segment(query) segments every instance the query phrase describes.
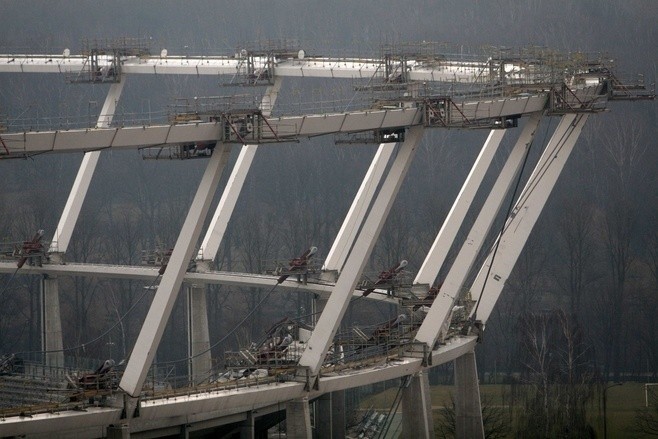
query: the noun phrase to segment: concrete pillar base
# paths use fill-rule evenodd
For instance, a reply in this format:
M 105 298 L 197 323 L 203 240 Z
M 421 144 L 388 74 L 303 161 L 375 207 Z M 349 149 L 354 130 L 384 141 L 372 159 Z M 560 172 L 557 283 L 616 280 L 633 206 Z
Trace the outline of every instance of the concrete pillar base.
M 191 384 L 196 385 L 201 384 L 207 381 L 212 367 L 212 362 L 210 348 L 209 331 L 205 285 L 191 285 L 188 289 L 188 353 L 190 357 L 189 373 Z
M 247 417 L 240 427 L 240 439 L 256 439 L 255 430 L 255 418 L 252 412 L 248 412 Z
M 422 371 L 411 377 L 409 385 L 402 390 L 402 433 L 401 437 L 410 439 L 419 438 L 434 438 L 434 433 L 428 371 Z
M 454 362 L 455 384 L 455 417 L 456 421 L 455 432 L 455 438 L 484 438 L 484 432 L 480 400 L 479 388 L 475 356 L 474 351 L 457 358 Z
M 323 394 L 316 402 L 317 406 L 317 418 L 315 424 L 315 437 L 319 439 L 344 439 L 346 434 L 345 411 L 345 394 L 343 390 L 330 393 Z
M 45 358 L 45 365 L 54 368 L 64 368 L 64 358 L 60 308 L 58 277 L 45 275 L 42 281 L 41 290 L 42 298 L 41 302 L 42 324 L 42 349 L 46 351 Z
M 286 402 L 286 419 L 287 439 L 307 439 L 312 437 L 309 403 L 308 398 L 304 398 L 297 400 Z

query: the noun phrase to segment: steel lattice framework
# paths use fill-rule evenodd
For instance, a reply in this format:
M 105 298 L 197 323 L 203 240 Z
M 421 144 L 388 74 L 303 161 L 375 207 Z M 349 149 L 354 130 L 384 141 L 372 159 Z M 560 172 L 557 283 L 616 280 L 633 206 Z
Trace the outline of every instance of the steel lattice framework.
M 61 365 L 63 361 L 57 277 L 71 275 L 153 281 L 162 275 L 157 290 L 119 385 L 122 398 L 113 406 L 87 408 L 86 412 L 35 413 L 31 418 L 6 417 L 0 425 L 0 435 L 36 435 L 58 430 L 91 437 L 108 434 L 113 429 L 164 434 L 183 427 L 186 432 L 249 419 L 275 410 L 276 404 L 287 403 L 290 422 L 298 416 L 293 404 L 353 387 L 404 376 L 418 376 L 424 393 L 425 369 L 453 360 L 458 361 L 458 385 L 475 380 L 473 348 L 588 118 L 605 109 L 611 99 L 652 99 L 655 95 L 641 84 L 625 84 L 614 75 L 611 65 L 598 58 L 525 50 L 514 56 L 452 57 L 418 45 L 383 48 L 381 56 L 367 59 L 312 56 L 297 48 L 268 46 L 245 49 L 224 57 L 153 55 L 137 41 L 123 40 L 87 43 L 82 55 L 0 55 L 0 74 L 61 74 L 74 83 L 109 83 L 109 90 L 95 126 L 33 131 L 13 129 L 10 123 L 0 131 L 0 159 L 21 158 L 44 153 L 83 152 L 84 157 L 52 241 L 38 254 L 40 263 L 26 264 L 18 273 L 43 275 L 43 307 L 58 311 L 45 313 L 44 348 L 48 365 Z M 272 275 L 215 271 L 214 260 L 256 152 L 262 144 L 295 141 L 323 134 L 381 143 L 317 277 L 307 277 L 306 254 Z M 204 285 L 217 284 L 294 289 L 316 293 L 328 300 L 314 328 L 307 328 L 307 337 L 285 380 L 268 380 L 242 388 L 207 384 L 148 396 L 142 389 L 182 283 L 189 285 L 191 383 L 211 367 Z M 145 158 L 206 158 L 207 166 L 172 251 L 149 256 L 161 266 L 88 265 L 65 260 L 65 255 L 100 154 L 107 149 L 140 149 Z M 436 128 L 477 128 L 491 130 L 421 268 L 404 293 L 389 293 L 402 287 L 394 279 L 404 265 L 393 267 L 365 288 L 360 284 L 363 271 L 425 130 Z M 133 75 L 206 75 L 224 78 L 227 83 L 266 87 L 260 98 L 247 102 L 208 100 L 179 108 L 160 124 L 113 124 L 113 118 L 126 81 Z M 336 365 L 337 331 L 351 299 L 361 296 L 424 310 L 423 317 L 415 325 L 407 324 L 411 335 L 384 364 L 375 362 L 356 368 Z M 373 100 L 369 107 L 346 111 L 272 116 L 284 78 L 366 79 L 365 90 L 386 91 L 386 99 Z M 560 119 L 494 246 L 471 287 L 465 284 L 505 199 L 518 175 L 541 120 L 549 115 Z M 513 147 L 453 264 L 445 268 L 447 254 L 505 134 L 511 135 L 521 126 Z M 240 152 L 201 245 L 197 248 L 216 188 L 235 144 Z M 431 408 L 423 404 L 416 415 L 418 434 L 431 436 Z M 481 420 L 469 421 L 459 425 L 457 432 L 465 436 L 481 435 Z M 15 255 L 31 263 L 37 253 L 24 245 Z M 17 265 L 12 261 L 0 262 L 0 273 L 14 273 Z M 466 309 L 457 332 L 450 327 L 457 311 Z M 434 285 L 442 267 L 449 273 L 440 288 Z M 479 411 L 477 384 L 468 396 Z M 389 294 L 367 294 L 378 287 Z M 303 435 L 288 428 L 290 437 Z

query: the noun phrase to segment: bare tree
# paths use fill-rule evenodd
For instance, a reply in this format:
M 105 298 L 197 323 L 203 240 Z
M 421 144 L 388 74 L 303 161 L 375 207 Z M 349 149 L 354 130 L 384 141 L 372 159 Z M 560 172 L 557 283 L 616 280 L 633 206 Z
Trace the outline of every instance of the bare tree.
M 658 395 L 653 387 L 647 387 L 648 404 L 647 407 L 636 410 L 635 414 L 634 423 L 632 428 L 633 432 L 639 435 L 639 437 L 654 437 L 658 436 Z
M 604 333 L 601 338 L 604 342 L 605 374 L 613 373 L 615 381 L 619 379 L 624 362 L 622 351 L 625 329 L 623 323 L 627 315 L 630 290 L 629 282 L 636 259 L 633 238 L 638 231 L 638 207 L 632 188 L 646 176 L 646 169 L 642 164 L 647 146 L 641 140 L 641 129 L 633 122 L 626 124 L 613 124 L 606 132 L 607 136 L 601 140 L 603 172 L 598 195 L 602 209 L 599 224 L 600 237 L 608 264 L 608 281 L 601 289 L 601 297 L 598 305 L 605 318 Z
M 484 437 L 487 439 L 499 439 L 507 437 L 511 431 L 512 423 L 510 414 L 506 409 L 506 407 L 495 405 L 492 402 L 486 395 L 481 398 L 482 419 L 484 430 Z M 436 437 L 448 439 L 455 437 L 456 420 L 455 413 L 455 402 L 454 395 L 450 393 L 450 401 L 439 410 L 439 419 L 435 426 L 435 433 Z
M 524 406 L 519 416 L 517 429 L 519 437 L 591 437 L 594 429 L 587 423 L 585 407 L 594 394 L 594 377 L 587 367 L 589 360 L 589 349 L 582 339 L 580 327 L 561 310 L 537 313 L 527 313 L 519 318 L 519 328 L 521 341 L 519 355 L 524 366 L 523 384 Z
M 105 322 L 107 314 L 94 306 L 99 286 L 97 279 L 75 276 L 68 280 L 63 278 L 60 282 L 61 301 L 69 307 L 70 319 L 63 320 L 63 332 L 73 333 L 74 345 L 81 345 L 93 336 L 92 328 L 99 329 L 97 325 L 92 325 L 90 323 Z M 98 219 L 97 210 L 89 209 L 82 212 L 67 252 L 70 258 L 77 262 L 90 262 L 94 259 L 98 260 L 102 241 Z M 90 321 L 90 314 L 93 310 L 93 317 Z M 81 355 L 76 350 L 75 355 Z
M 263 273 L 267 267 L 268 262 L 273 256 L 275 245 L 278 239 L 277 232 L 277 224 L 272 212 L 254 212 L 246 215 L 238 228 L 241 238 L 238 245 L 242 261 L 242 266 L 245 271 L 253 273 Z M 257 288 L 250 288 L 246 293 L 245 301 L 247 308 L 244 312 L 254 309 L 261 300 L 263 292 Z M 258 312 L 248 321 L 250 328 L 249 333 L 255 336 L 255 331 L 261 328 L 262 324 L 263 312 Z
M 580 315 L 585 289 L 590 286 L 596 278 L 594 271 L 595 263 L 595 249 L 594 242 L 595 228 L 593 223 L 594 217 L 594 207 L 581 198 L 571 198 L 564 201 L 558 227 L 564 257 L 558 258 L 559 270 L 557 281 L 561 289 L 568 295 L 569 311 L 573 317 Z
M 643 350 L 647 355 L 647 362 L 651 364 L 651 372 L 654 379 L 658 376 L 658 328 L 655 322 L 655 318 L 658 313 L 658 230 L 654 229 L 648 236 L 646 241 L 648 253 L 647 264 L 652 277 L 651 281 L 641 297 L 637 316 L 638 322 L 643 329 L 636 332 L 642 341 L 643 346 Z

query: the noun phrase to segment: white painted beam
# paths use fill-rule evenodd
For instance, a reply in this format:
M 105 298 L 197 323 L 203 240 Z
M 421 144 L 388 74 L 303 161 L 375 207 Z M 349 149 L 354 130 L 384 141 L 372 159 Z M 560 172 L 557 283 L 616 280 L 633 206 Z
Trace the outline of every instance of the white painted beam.
M 472 167 L 440 230 L 414 281 L 414 284 L 422 284 L 433 285 L 445 261 L 447 255 L 453 243 L 477 192 L 506 131 L 507 130 L 491 130 L 491 131 Z
M 93 151 L 85 154 L 74 182 L 66 204 L 51 243 L 49 251 L 57 253 L 65 253 L 67 249 L 76 223 L 85 197 L 91 182 L 101 151 Z M 98 128 L 108 128 L 112 120 L 119 99 L 126 79 L 122 77 L 120 82 L 111 85 L 100 113 L 96 126 Z
M 474 318 L 486 323 L 519 256 L 559 176 L 577 141 L 588 118 L 588 114 L 565 114 L 562 118 L 517 202 L 502 233 L 493 264 L 489 271 L 495 245 L 482 267 L 471 289 L 473 299 L 479 301 Z M 486 280 L 486 290 L 482 290 Z
M 541 117 L 540 114 L 535 114 L 528 120 L 490 192 L 483 206 L 446 277 L 441 288 L 416 336 L 417 340 L 432 346 L 444 326 L 456 299 L 458 298 L 464 283 L 482 247 L 491 227 L 514 180 L 520 171 L 528 150 L 531 144 Z
M 218 143 L 209 161 L 174 248 L 166 270 L 163 276 L 130 357 L 120 384 L 120 388 L 133 397 L 139 396 L 149 368 L 152 363 L 163 333 L 179 291 L 190 260 L 193 256 L 195 246 L 200 235 L 203 222 L 207 214 L 220 177 L 230 155 L 230 145 Z
M 0 147 L 0 159 L 7 156 L 21 157 L 36 153 L 81 152 L 111 148 L 118 150 L 135 149 L 152 146 L 178 145 L 182 143 L 215 141 L 220 138 L 221 123 L 217 122 L 201 122 L 175 125 L 124 126 L 112 128 L 53 130 L 36 132 L 32 131 L 7 133 L 0 135 L 9 153 Z M 276 136 L 268 131 L 263 131 L 263 142 L 274 142 L 283 139 L 296 140 L 300 138 L 342 133 L 350 133 L 380 129 L 408 127 L 422 124 L 422 108 L 402 108 L 278 117 L 267 119 Z M 546 104 L 547 96 L 544 92 L 536 95 L 514 98 L 503 98 L 485 101 L 474 100 L 464 104 L 463 111 L 469 113 L 469 119 L 472 123 L 493 118 L 529 114 L 542 111 Z
M 361 230 L 352 250 L 312 334 L 308 342 L 307 347 L 299 361 L 299 365 L 308 368 L 312 378 L 316 376 L 331 344 L 334 336 L 340 324 L 370 254 L 373 248 L 416 151 L 417 146 L 421 141 L 424 129 L 420 126 L 410 128 L 407 132 L 406 139 L 401 145 L 395 158 Z
M 206 234 L 197 255 L 197 260 L 207 260 L 214 261 L 238 198 L 258 147 L 258 145 L 243 145 L 214 214 Z M 267 88 L 261 102 L 260 108 L 264 116 L 269 117 L 281 87 L 282 82 L 281 78 L 277 77 L 272 85 Z
M 373 197 L 392 154 L 395 148 L 395 143 L 382 143 L 379 147 L 362 182 L 360 187 L 351 205 L 347 215 L 327 256 L 322 270 L 338 271 L 339 272 L 342 268 L 348 253 L 352 246 L 370 205 Z
M 72 263 L 68 262 L 64 265 L 56 264 L 45 264 L 41 267 L 25 265 L 16 275 L 39 275 L 44 274 L 56 276 L 77 276 L 95 278 L 140 280 L 150 282 L 154 281 L 158 275 L 158 267 Z M 210 271 L 206 272 L 186 272 L 184 278 L 187 283 L 217 284 L 247 287 L 270 287 L 278 280 L 277 276 L 248 273 L 217 271 Z M 334 286 L 333 282 L 311 280 L 305 284 L 292 279 L 288 279 L 279 285 L 281 289 L 316 293 L 322 297 L 327 297 L 331 292 Z M 13 274 L 16 270 L 16 262 L 0 262 L 0 274 Z M 378 294 L 372 294 L 363 299 L 397 304 L 397 299 Z M 361 297 L 362 291 L 354 291 L 354 297 Z
M 182 56 L 168 55 L 167 57 L 153 56 L 129 57 L 122 60 L 121 69 L 123 75 L 210 75 L 214 76 L 221 75 L 233 76 L 238 72 L 246 72 L 246 60 L 228 56 Z M 274 71 L 274 76 L 330 78 L 334 79 L 375 78 L 383 78 L 385 74 L 384 60 L 379 58 L 307 57 L 302 60 L 294 58 L 278 59 Z M 471 61 L 443 59 L 439 65 L 429 66 L 422 61 L 407 60 L 409 79 L 416 81 L 440 81 L 469 83 L 474 82 L 486 82 L 490 70 L 487 61 Z M 0 73 L 78 73 L 88 66 L 87 57 L 79 55 L 65 57 L 60 55 L 0 54 Z M 254 57 L 255 68 L 264 67 L 268 61 L 267 57 Z M 100 66 L 107 65 L 112 61 L 110 57 L 99 57 Z

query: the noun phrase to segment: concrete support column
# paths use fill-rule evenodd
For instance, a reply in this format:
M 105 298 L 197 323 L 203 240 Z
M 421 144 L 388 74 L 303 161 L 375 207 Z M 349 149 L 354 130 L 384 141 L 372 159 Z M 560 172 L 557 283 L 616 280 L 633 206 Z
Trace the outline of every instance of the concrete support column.
M 345 398 L 345 391 L 343 390 L 331 392 L 331 410 L 332 416 L 331 420 L 332 424 L 332 439 L 343 439 L 346 435 L 346 421 Z
M 445 329 L 449 324 L 450 312 L 462 293 L 464 284 L 474 264 L 509 191 L 522 168 L 541 118 L 540 114 L 534 114 L 529 119 L 498 176 L 467 237 L 463 242 L 457 256 L 453 261 L 441 287 L 440 293 L 434 301 L 428 314 L 417 332 L 416 339 L 432 347 L 439 336 L 445 336 Z M 445 253 L 451 246 L 455 235 L 462 223 L 464 216 L 458 214 L 459 225 L 453 224 L 455 234 L 447 233 L 451 237 L 451 241 L 444 241 L 444 247 L 435 249 L 439 258 L 435 260 L 440 263 L 432 267 L 437 270 L 431 274 L 436 277 L 444 261 Z M 438 236 L 436 243 L 443 242 Z M 454 207 L 461 204 L 456 201 Z M 426 281 L 434 278 L 425 277 Z M 428 270 L 433 266 L 429 263 Z M 426 262 L 430 261 L 429 254 Z M 480 172 L 486 172 L 485 168 Z
M 206 268 L 210 269 L 215 259 L 221 243 L 247 175 L 256 153 L 258 145 L 244 145 L 241 150 L 221 197 L 197 255 L 197 261 L 206 261 Z M 269 118 L 282 84 L 282 77 L 274 77 L 274 83 L 267 88 L 261 102 L 262 115 Z
M 308 439 L 312 437 L 309 403 L 308 398 L 303 398 L 297 400 L 286 402 L 286 425 L 287 433 L 286 437 L 289 439 Z
M 63 342 L 62 333 L 58 281 L 57 277 L 44 275 L 41 285 L 41 302 L 42 350 L 46 351 L 45 358 L 45 365 L 51 367 L 64 367 L 64 361 Z
M 428 371 L 422 371 L 411 377 L 409 385 L 402 390 L 402 437 L 411 439 L 418 438 L 434 438 L 434 432 Z
M 256 439 L 255 430 L 255 418 L 252 411 L 247 413 L 247 417 L 240 427 L 240 439 Z
M 190 360 L 188 371 L 191 383 L 195 385 L 200 384 L 208 380 L 212 365 L 210 346 L 206 294 L 206 285 L 191 285 L 187 288 L 188 310 L 188 353 Z
M 455 386 L 455 417 L 456 421 L 455 436 L 458 439 L 484 438 L 484 432 L 481 407 L 475 355 L 473 351 L 457 358 L 454 362 Z
M 332 409 L 332 402 L 331 393 L 325 393 L 317 399 L 315 403 L 317 407 L 316 413 L 317 417 L 315 424 L 315 429 L 316 435 L 313 436 L 318 439 L 330 439 L 333 437 L 332 430 L 333 430 L 332 421 L 333 416 Z
M 66 253 L 76 223 L 85 197 L 88 190 L 97 164 L 100 157 L 101 151 L 86 152 L 83 158 L 56 230 L 53 237 L 49 250 L 51 253 L 55 252 Z M 125 84 L 125 77 L 122 77 L 120 81 L 111 85 L 105 100 L 96 124 L 96 128 L 105 128 L 109 127 L 112 121 L 115 110 Z
M 548 199 L 580 135 L 589 115 L 585 114 L 567 114 L 563 115 L 510 214 L 498 243 L 493 246 L 470 289 L 473 299 L 479 302 L 472 312 L 475 318 L 485 324 L 495 305 Z
M 317 406 L 316 412 L 317 416 L 315 424 L 316 437 L 319 439 L 341 439 L 345 438 L 346 432 L 345 407 L 345 390 L 323 394 L 316 402 Z

